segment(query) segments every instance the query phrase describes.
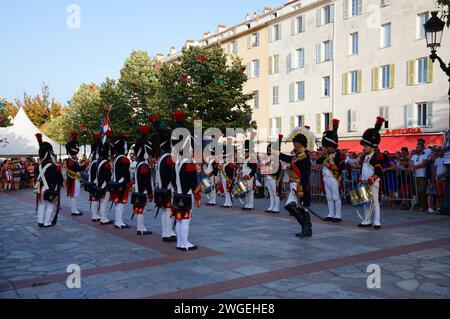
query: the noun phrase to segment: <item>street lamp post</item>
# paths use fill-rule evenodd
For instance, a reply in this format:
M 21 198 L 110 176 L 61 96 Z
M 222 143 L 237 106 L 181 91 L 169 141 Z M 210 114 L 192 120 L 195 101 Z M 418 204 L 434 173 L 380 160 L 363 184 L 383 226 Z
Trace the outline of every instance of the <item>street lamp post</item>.
M 448 77 L 450 82 L 450 64 L 449 62 L 448 67 L 443 61 L 437 54 L 436 48 L 441 47 L 441 42 L 443 33 L 445 26 L 445 22 L 443 21 L 437 16 L 438 12 L 436 11 L 431 13 L 432 17 L 424 24 L 424 27 L 426 35 L 427 47 L 431 49 L 431 53 L 430 58 L 434 64 L 438 60 L 441 68 Z M 440 211 L 441 215 L 450 215 L 450 148 L 449 141 L 446 141 L 446 147 L 445 164 L 447 168 L 446 177 L 446 189 L 444 202 L 442 204 Z M 450 126 L 450 83 L 449 84 L 449 89 L 448 93 L 449 97 L 449 128 Z

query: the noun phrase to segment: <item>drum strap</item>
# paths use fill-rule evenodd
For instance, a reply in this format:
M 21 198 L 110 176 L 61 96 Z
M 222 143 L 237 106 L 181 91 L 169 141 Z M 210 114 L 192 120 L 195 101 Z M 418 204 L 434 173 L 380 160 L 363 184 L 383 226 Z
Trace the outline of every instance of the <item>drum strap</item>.
M 161 166 L 162 161 L 169 156 L 170 156 L 170 153 L 165 153 L 167 154 L 162 155 L 160 159 L 158 161 L 156 167 L 156 186 L 160 188 L 162 187 L 162 181 L 160 172 Z M 171 188 L 171 186 L 169 183 L 169 188 Z
M 142 165 L 146 164 L 145 162 L 141 162 L 136 166 L 135 171 L 135 192 L 138 193 L 139 193 L 139 185 L 137 177 L 138 177 L 138 173 L 139 169 Z
M 113 167 L 113 174 L 112 178 L 115 183 L 117 181 L 116 172 L 116 165 L 119 159 L 124 158 L 122 157 L 126 157 L 124 155 L 120 155 L 114 160 Z M 122 179 L 118 181 L 119 183 L 123 180 Z
M 183 194 L 181 185 L 180 172 L 183 165 L 189 161 L 186 158 L 181 161 L 177 161 L 175 169 L 176 169 L 176 179 L 177 193 L 179 194 Z M 189 191 L 189 194 L 193 193 L 191 192 L 193 191 Z
M 98 162 L 96 161 L 98 160 L 95 160 L 91 162 L 88 168 L 88 181 L 91 182 L 92 182 L 91 170 L 93 165 Z
M 41 166 L 39 166 L 39 175 L 37 180 L 40 181 L 42 181 L 44 185 L 43 191 L 45 191 L 49 189 L 48 183 L 45 177 L 45 175 L 46 171 L 53 165 L 50 163 L 49 163 L 43 167 Z
M 103 165 L 107 163 L 107 160 L 102 160 L 104 161 L 100 162 L 99 166 L 97 168 L 97 173 L 96 178 L 94 182 L 97 186 L 99 186 L 98 183 L 100 173 L 100 169 L 101 169 Z M 106 187 L 106 180 L 101 187 L 102 189 Z

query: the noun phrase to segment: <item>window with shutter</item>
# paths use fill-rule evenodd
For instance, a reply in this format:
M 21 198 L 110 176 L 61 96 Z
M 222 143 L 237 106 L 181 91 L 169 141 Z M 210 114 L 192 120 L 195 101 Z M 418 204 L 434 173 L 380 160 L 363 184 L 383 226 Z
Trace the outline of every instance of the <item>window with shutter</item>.
M 363 71 L 359 70 L 357 72 L 357 93 L 361 93 L 362 91 L 362 72 Z
M 247 76 L 249 79 L 252 78 L 252 64 L 253 63 L 249 62 L 247 64 Z
M 291 27 L 291 36 L 295 35 L 297 33 L 296 30 L 297 32 L 296 27 L 296 18 L 292 18 L 290 21 Z
M 372 89 L 373 91 L 377 91 L 379 88 L 379 69 L 380 68 L 376 67 L 372 69 Z
M 295 96 L 294 98 L 295 92 L 295 84 L 293 83 L 292 82 L 289 86 L 289 100 L 290 102 L 294 102 L 295 100 Z
M 252 42 L 251 44 L 252 40 L 252 38 L 249 34 L 249 36 L 247 36 L 247 48 L 250 49 L 252 48 Z
M 273 56 L 269 57 L 269 63 L 268 61 L 269 65 L 269 74 L 273 74 L 274 73 L 273 70 L 273 57 L 271 57 Z
M 346 95 L 349 93 L 349 73 L 347 72 L 343 74 L 343 81 L 342 79 L 343 85 L 343 94 Z
M 395 87 L 396 71 L 395 64 L 391 64 L 390 67 L 390 81 L 389 88 L 391 88 L 391 89 Z
M 304 68 L 305 64 L 305 52 L 304 48 L 302 48 L 298 50 L 299 62 L 299 68 Z
M 294 116 L 293 115 L 290 119 L 290 129 L 291 131 L 296 127 L 295 123 L 296 121 L 296 117 Z
M 416 80 L 415 72 L 416 64 L 415 60 L 411 60 L 407 62 L 407 85 L 410 86 L 414 85 Z
M 316 8 L 316 26 L 319 27 L 322 25 L 322 8 L 318 8 L 317 10 Z
M 274 73 L 279 73 L 279 65 L 280 67 L 279 55 L 277 55 L 279 54 L 275 55 L 273 61 L 274 61 L 274 65 L 273 69 Z
M 349 0 L 343 0 L 344 12 L 344 19 L 349 17 Z
M 322 130 L 321 126 L 322 118 L 322 114 L 316 114 L 316 133 L 319 134 L 323 133 Z
M 291 54 L 292 58 L 292 69 L 297 69 L 299 66 L 299 61 L 298 56 L 299 58 L 298 52 L 297 50 L 293 50 Z
M 381 106 L 379 112 L 379 116 L 385 118 L 384 129 L 389 129 L 389 106 Z
M 405 124 L 407 128 L 413 128 L 415 125 L 414 120 L 414 116 L 413 105 L 411 104 L 407 105 L 406 104 L 404 109 L 405 118 Z
M 427 121 L 426 126 L 431 128 L 432 126 L 433 128 L 433 103 L 429 102 L 428 104 L 427 102 Z
M 268 34 L 269 38 L 269 42 L 273 42 L 273 30 L 274 26 L 270 26 L 268 32 L 269 30 Z
M 316 46 L 316 63 L 318 64 L 322 62 L 322 43 L 317 43 Z
M 292 53 L 291 53 L 287 55 L 286 60 L 286 67 L 287 73 L 291 72 L 292 70 Z
M 427 66 L 427 83 L 431 83 L 433 82 L 434 72 L 433 74 L 434 69 L 434 65 L 433 61 L 429 58 L 428 57 Z

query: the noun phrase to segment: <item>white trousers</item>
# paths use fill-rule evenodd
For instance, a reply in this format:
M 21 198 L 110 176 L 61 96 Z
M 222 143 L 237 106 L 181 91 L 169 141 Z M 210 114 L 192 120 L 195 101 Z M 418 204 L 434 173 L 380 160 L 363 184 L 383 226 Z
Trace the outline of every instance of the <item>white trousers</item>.
M 324 182 L 329 211 L 328 218 L 342 219 L 342 202 L 340 197 L 339 186 L 338 182 L 336 178 L 332 176 L 324 176 Z
M 373 218 L 373 222 L 374 226 L 381 226 L 381 211 L 379 199 L 379 192 L 380 186 L 379 179 L 376 183 L 370 186 L 370 189 L 372 193 L 373 197 L 374 205 Z M 365 217 L 365 221 L 361 224 L 365 225 L 369 225 L 372 224 L 372 219 L 369 215 L 369 207 L 365 205 L 364 209 Z
M 207 196 L 209 200 L 208 204 L 215 205 L 217 204 L 217 200 L 216 183 L 216 178 L 217 177 L 213 176 L 209 178 L 212 186 L 212 190 L 210 194 L 207 195 Z
M 100 202 L 98 201 L 92 201 L 91 204 L 91 210 L 92 220 L 96 220 L 100 219 L 99 211 L 100 207 Z
M 192 243 L 190 243 L 188 239 L 189 235 L 189 231 L 191 219 L 187 220 L 185 220 L 177 221 L 176 225 L 177 245 L 178 248 L 185 248 L 183 249 L 195 247 Z
M 74 181 L 75 185 L 74 190 L 74 194 L 72 198 L 71 199 L 71 213 L 75 215 L 81 214 L 79 213 L 77 206 L 77 202 L 79 197 L 80 191 L 80 183 L 79 179 Z
M 224 206 L 228 206 L 231 207 L 233 206 L 232 197 L 231 199 L 231 194 L 227 189 L 227 183 L 226 179 L 222 178 L 222 185 L 223 187 L 226 200 L 225 201 Z
M 164 208 L 166 209 L 162 209 L 162 215 L 161 219 L 162 225 L 162 238 L 170 238 L 176 236 L 175 232 L 173 230 L 173 223 L 175 219 L 174 217 L 171 217 L 171 209 L 169 208 Z
M 116 204 L 115 211 L 115 226 L 119 227 L 123 227 L 127 225 L 123 222 L 123 220 L 124 204 Z
M 280 197 L 278 196 L 277 189 L 277 181 L 271 176 L 267 176 L 265 182 L 266 182 L 266 186 L 268 190 L 270 198 L 270 206 L 267 211 L 278 212 L 280 211 Z
M 39 224 L 43 224 L 45 226 L 51 226 L 56 213 L 56 205 L 57 205 L 56 201 L 52 203 L 44 200 L 43 197 L 43 191 L 40 196 L 41 196 L 40 200 L 38 204 L 37 216 Z
M 254 209 L 254 195 L 255 193 L 253 185 L 254 185 L 254 178 L 252 178 L 247 182 L 251 190 L 249 194 L 247 194 L 246 198 L 247 204 L 246 202 L 245 208 L 252 209 Z
M 109 213 L 108 209 L 110 204 L 109 198 L 111 193 L 107 192 L 104 198 L 101 200 L 100 205 L 100 213 L 101 223 L 109 223 L 110 221 L 108 218 L 108 213 Z
M 145 226 L 145 218 L 144 214 L 138 214 L 137 217 L 137 231 L 140 232 L 146 232 L 148 231 L 146 227 Z

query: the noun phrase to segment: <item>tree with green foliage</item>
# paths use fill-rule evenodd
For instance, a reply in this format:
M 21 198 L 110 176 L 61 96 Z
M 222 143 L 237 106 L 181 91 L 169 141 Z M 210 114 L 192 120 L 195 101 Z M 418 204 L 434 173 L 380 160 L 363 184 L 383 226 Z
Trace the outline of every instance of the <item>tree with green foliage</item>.
M 436 2 L 438 6 L 438 10 L 440 11 L 441 15 L 441 19 L 446 22 L 447 27 L 449 27 L 450 29 L 450 21 L 449 17 L 450 9 L 450 0 L 436 0 Z
M 172 112 L 176 110 L 182 110 L 186 112 L 188 119 L 193 120 L 202 119 L 204 128 L 218 128 L 224 131 L 228 127 L 245 129 L 257 126 L 252 119 L 252 110 L 248 103 L 254 96 L 250 94 L 243 94 L 243 86 L 247 80 L 244 66 L 239 58 L 226 55 L 221 46 L 217 45 L 207 49 L 196 47 L 183 48 L 181 59 L 173 63 L 164 64 L 160 71 L 160 80 L 163 99 L 160 103 L 167 106 L 167 112 Z

